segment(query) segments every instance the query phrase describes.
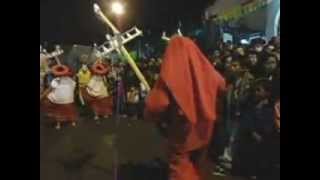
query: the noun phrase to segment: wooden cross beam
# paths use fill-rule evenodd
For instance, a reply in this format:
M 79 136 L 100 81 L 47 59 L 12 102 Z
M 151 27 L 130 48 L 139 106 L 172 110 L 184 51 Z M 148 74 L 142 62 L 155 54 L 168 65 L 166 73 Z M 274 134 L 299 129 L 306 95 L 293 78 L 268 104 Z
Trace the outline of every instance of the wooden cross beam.
M 53 58 L 55 59 L 57 64 L 60 65 L 61 65 L 61 62 L 59 58 L 57 57 L 63 54 L 65 52 L 59 47 L 61 46 L 56 46 L 56 48 L 54 52 L 50 53 L 48 53 L 46 49 L 42 49 L 41 45 L 40 47 L 40 53 L 43 53 L 46 58 L 48 59 Z
M 146 88 L 147 91 L 150 91 L 151 88 L 143 75 L 137 66 L 127 50 L 123 45 L 124 44 L 132 40 L 137 37 L 142 35 L 142 31 L 141 31 L 135 27 L 124 33 L 121 33 L 112 23 L 103 13 L 100 8 L 97 4 L 94 4 L 94 11 L 98 17 L 112 29 L 114 36 L 107 35 L 107 40 L 109 41 L 105 43 L 100 47 L 102 47 L 103 53 L 101 54 L 107 54 L 116 49 L 118 53 L 122 53 L 127 59 L 129 64 L 137 76 L 139 80 L 143 83 Z M 107 48 L 106 45 L 110 45 Z

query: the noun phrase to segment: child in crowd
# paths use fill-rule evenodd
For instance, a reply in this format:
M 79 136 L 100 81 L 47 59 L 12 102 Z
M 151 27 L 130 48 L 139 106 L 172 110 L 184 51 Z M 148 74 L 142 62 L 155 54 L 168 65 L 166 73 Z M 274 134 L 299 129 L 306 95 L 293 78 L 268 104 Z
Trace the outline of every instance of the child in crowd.
M 144 84 L 142 83 L 140 83 L 140 90 L 139 88 L 140 92 L 139 90 L 140 99 L 138 107 L 138 117 L 139 119 L 143 119 L 143 115 L 145 104 L 145 98 L 147 97 L 148 93 Z
M 132 86 L 128 92 L 127 94 L 128 106 L 128 115 L 134 119 L 137 119 L 138 112 L 139 98 L 140 98 L 139 95 L 139 90 L 135 87 Z
M 264 64 L 264 77 L 269 78 L 267 79 L 272 80 L 273 76 L 273 74 L 275 71 L 277 67 L 277 58 L 275 56 L 272 55 L 268 56 L 268 57 L 265 63 Z
M 120 118 L 125 118 L 127 117 L 126 112 L 126 92 L 123 80 L 122 79 L 122 75 L 120 71 L 118 75 L 117 74 L 116 85 L 116 112 L 117 116 L 122 117 Z
M 239 142 L 236 154 L 236 158 L 234 163 L 234 167 L 233 171 L 238 175 L 248 176 L 252 178 L 264 177 L 268 177 L 268 173 L 270 173 L 270 160 L 272 159 L 270 156 L 271 152 L 270 139 L 274 129 L 274 115 L 273 106 L 271 100 L 272 87 L 270 81 L 267 79 L 261 79 L 256 81 L 253 89 L 254 91 L 251 97 L 246 103 L 246 108 L 242 107 L 241 121 L 242 121 L 239 134 Z M 252 101 L 248 101 L 251 99 Z

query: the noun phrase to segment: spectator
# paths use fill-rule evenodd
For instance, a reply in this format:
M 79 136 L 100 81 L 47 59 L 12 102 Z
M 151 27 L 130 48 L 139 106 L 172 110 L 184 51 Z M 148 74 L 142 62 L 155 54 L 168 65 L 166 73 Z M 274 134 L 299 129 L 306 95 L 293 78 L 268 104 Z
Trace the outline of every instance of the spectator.
M 225 99 L 224 115 L 223 117 L 224 121 L 223 126 L 225 128 L 224 133 L 225 131 L 224 139 L 226 139 L 223 153 L 219 159 L 217 171 L 214 173 L 217 175 L 225 175 L 226 171 L 231 169 L 231 165 L 233 156 L 235 138 L 236 138 L 239 125 L 239 118 L 240 114 L 239 109 L 239 99 L 241 88 L 240 90 L 240 85 L 241 79 L 239 75 L 241 71 L 241 67 L 239 62 L 236 61 L 231 63 L 227 70 L 227 91 Z
M 239 146 L 237 150 L 237 158 L 234 164 L 234 173 L 247 176 L 256 177 L 267 176 L 270 169 L 270 153 L 271 149 L 270 144 L 270 138 L 273 130 L 274 124 L 273 117 L 273 106 L 271 103 L 271 85 L 270 81 L 266 80 L 258 80 L 255 85 L 254 89 L 253 100 L 247 108 L 243 113 L 242 118 L 243 123 L 240 132 Z
M 263 77 L 265 77 L 269 79 L 270 80 L 272 80 L 273 76 L 274 73 L 277 67 L 277 62 L 276 57 L 275 57 L 271 55 L 270 55 L 267 60 L 264 64 L 264 73 Z
M 128 104 L 128 116 L 132 118 L 133 119 L 137 119 L 137 115 L 139 102 L 139 90 L 135 87 L 132 86 L 128 92 L 127 94 Z
M 127 117 L 126 112 L 126 91 L 124 83 L 122 79 L 121 72 L 121 70 L 117 76 L 116 85 L 116 113 L 119 117 L 124 118 L 126 118 Z
M 143 83 L 138 84 L 140 85 L 140 91 L 138 92 L 140 92 L 139 96 L 140 94 L 140 99 L 138 107 L 138 117 L 142 119 L 143 118 L 143 114 L 145 105 L 144 101 L 145 103 L 145 98 L 147 97 L 148 91 L 147 93 L 146 88 Z
M 244 64 L 253 75 L 256 75 L 258 72 L 257 66 L 258 60 L 257 54 L 254 52 L 249 52 L 247 56 L 247 58 L 244 63 Z

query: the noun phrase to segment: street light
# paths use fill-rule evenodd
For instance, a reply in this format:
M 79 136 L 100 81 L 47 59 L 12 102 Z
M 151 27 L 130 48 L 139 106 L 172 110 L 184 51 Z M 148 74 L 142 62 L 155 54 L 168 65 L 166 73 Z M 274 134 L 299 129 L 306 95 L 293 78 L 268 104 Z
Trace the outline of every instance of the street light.
M 124 14 L 124 7 L 122 3 L 118 1 L 116 1 L 111 4 L 111 9 L 113 13 L 117 15 L 121 15 Z

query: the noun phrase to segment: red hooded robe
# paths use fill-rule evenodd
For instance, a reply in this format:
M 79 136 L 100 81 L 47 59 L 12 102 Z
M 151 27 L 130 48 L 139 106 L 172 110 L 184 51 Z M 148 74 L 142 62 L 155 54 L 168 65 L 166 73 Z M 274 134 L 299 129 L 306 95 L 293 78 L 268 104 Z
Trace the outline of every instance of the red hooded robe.
M 218 93 L 225 90 L 225 80 L 214 68 L 193 41 L 188 38 L 176 36 L 172 38 L 166 50 L 163 63 L 161 67 L 160 77 L 151 91 L 146 100 L 145 115 L 145 119 L 153 119 L 156 123 L 168 122 L 167 132 L 167 136 L 169 151 L 173 157 L 169 157 L 171 173 L 170 179 L 184 180 L 189 179 L 197 179 L 196 171 L 189 161 L 188 152 L 200 149 L 207 146 L 210 141 L 215 121 L 217 117 L 216 106 Z M 176 160 L 173 159 L 179 159 L 180 163 Z

